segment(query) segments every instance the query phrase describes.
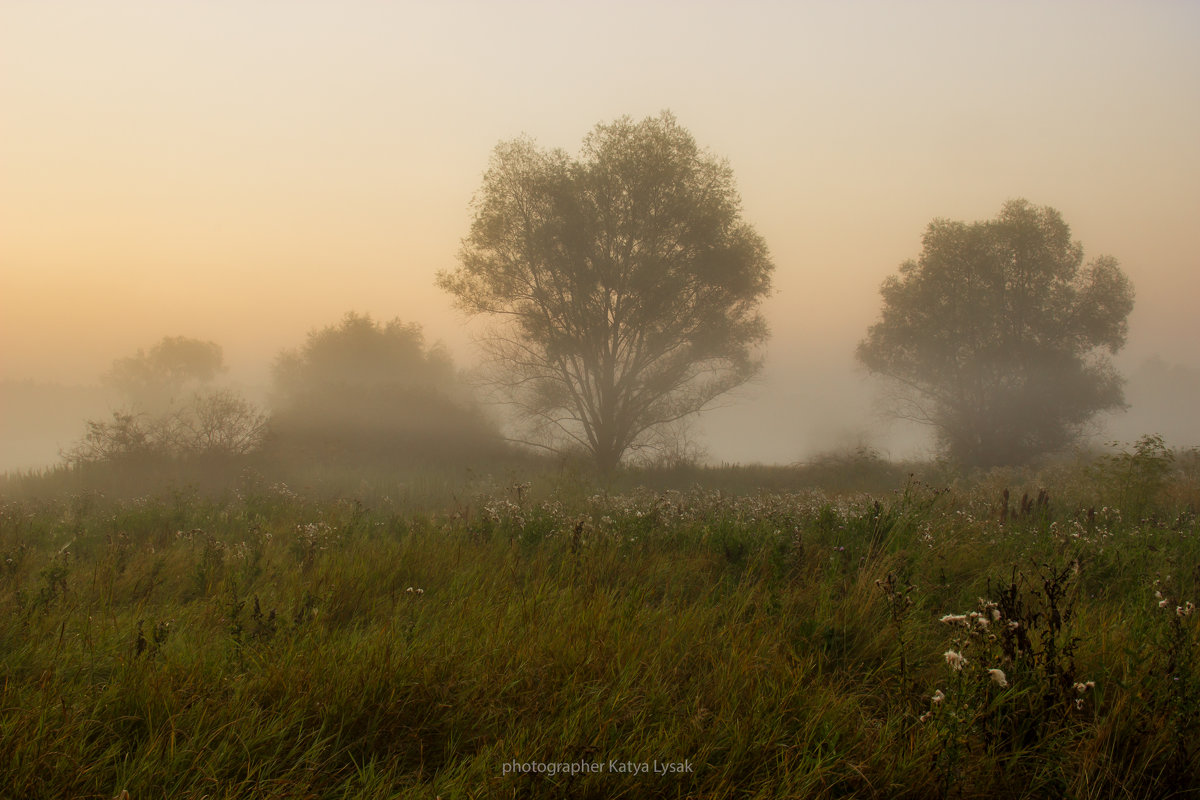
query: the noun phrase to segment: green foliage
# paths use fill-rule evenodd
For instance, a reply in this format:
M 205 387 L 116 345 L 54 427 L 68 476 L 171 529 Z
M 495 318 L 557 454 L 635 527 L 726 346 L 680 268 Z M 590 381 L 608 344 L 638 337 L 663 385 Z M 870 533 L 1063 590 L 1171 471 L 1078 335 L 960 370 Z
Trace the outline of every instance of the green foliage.
M 1200 752 L 1196 744 L 1200 736 L 1200 652 L 1197 648 L 1198 634 L 1194 602 L 1180 599 L 1169 581 L 1156 581 L 1155 597 L 1158 601 L 1154 614 L 1152 629 L 1156 642 L 1152 676 L 1156 678 L 1157 690 L 1149 693 L 1172 744 L 1168 775 L 1170 780 L 1183 788 L 1194 784 L 1195 772 L 1193 767 Z
M 439 283 L 467 314 L 493 317 L 504 321 L 484 343 L 497 368 L 495 380 L 526 418 L 530 440 L 563 451 L 581 447 L 603 472 L 611 472 L 630 450 L 679 451 L 672 426 L 752 376 L 760 366 L 754 351 L 768 334 L 758 307 L 769 291 L 772 266 L 763 239 L 744 222 L 729 166 L 699 149 L 693 137 L 666 113 L 637 122 L 626 117 L 596 128 L 585 140 L 578 160 L 560 151 L 543 151 L 527 138 L 498 144 L 485 177 L 457 270 L 439 275 Z
M 242 456 L 259 448 L 266 433 L 267 419 L 255 406 L 231 390 L 205 388 L 224 368 L 222 349 L 214 343 L 181 337 L 166 337 L 147 353 L 139 350 L 136 356 L 116 360 L 105 380 L 123 393 L 127 407 L 113 412 L 111 420 L 86 420 L 86 434 L 61 454 L 70 468 L 83 468 L 96 464 L 104 468 L 157 467 L 167 461 Z
M 261 446 L 267 431 L 267 418 L 255 406 L 231 391 L 222 389 L 195 393 L 185 404 L 173 405 L 156 413 L 127 411 L 114 411 L 111 421 L 87 420 L 85 437 L 63 452 L 64 461 L 72 467 L 154 464 L 172 460 L 206 459 L 243 456 L 253 452 Z
M 139 350 L 135 356 L 115 360 L 106 378 L 106 382 L 121 392 L 132 406 L 146 410 L 157 411 L 182 397 L 187 390 L 210 382 L 225 369 L 222 348 L 215 343 L 180 336 L 164 338 L 147 352 Z
M 97 495 L 0 501 L 0 764 L 0 796 L 352 797 L 933 797 L 985 798 L 1183 796 L 1200 781 L 1200 616 L 1193 612 L 1200 589 L 1200 526 L 1172 504 L 1174 472 L 1144 517 L 1078 502 L 1103 487 L 1082 467 L 1072 474 L 1005 476 L 1010 486 L 1045 485 L 1046 502 L 1001 514 L 991 482 L 937 488 L 913 479 L 874 495 L 803 490 L 741 494 L 714 489 L 602 491 L 547 476 L 392 497 L 396 486 L 364 487 L 353 498 L 324 497 L 245 477 L 222 499 L 184 490 L 123 500 Z M 609 762 L 653 763 L 690 761 L 694 771 L 654 775 L 610 771 Z M 576 775 L 521 771 L 513 764 L 603 762 L 603 772 Z
M 447 353 L 439 347 L 426 348 L 420 327 L 395 320 L 384 324 L 351 312 L 337 325 L 311 331 L 301 349 L 282 352 L 275 365 L 271 449 L 278 457 L 369 464 L 461 463 L 482 457 L 494 457 L 504 452 L 497 429 L 484 416 L 466 385 L 461 381 Z
M 967 467 L 1024 464 L 1044 454 L 1059 451 L 1076 440 L 1086 423 L 1101 411 L 1123 407 L 1122 382 L 1108 358 L 1124 345 L 1134 292 L 1115 259 L 1103 255 L 1084 267 L 1082 246 L 1070 240 L 1070 230 L 1057 211 L 1019 200 L 1006 203 L 996 219 L 969 224 L 938 219 L 927 227 L 919 260 L 906 262 L 882 285 L 883 314 L 858 347 L 857 358 L 870 370 L 889 379 L 894 387 L 893 410 L 897 415 L 933 426 L 948 457 Z
M 1167 447 L 1162 436 L 1157 434 L 1143 435 L 1132 447 L 1114 442 L 1109 447 L 1120 448 L 1117 453 L 1104 456 L 1096 463 L 1097 480 L 1114 492 L 1119 506 L 1133 513 L 1140 513 L 1153 505 L 1167 486 L 1176 461 L 1175 453 Z

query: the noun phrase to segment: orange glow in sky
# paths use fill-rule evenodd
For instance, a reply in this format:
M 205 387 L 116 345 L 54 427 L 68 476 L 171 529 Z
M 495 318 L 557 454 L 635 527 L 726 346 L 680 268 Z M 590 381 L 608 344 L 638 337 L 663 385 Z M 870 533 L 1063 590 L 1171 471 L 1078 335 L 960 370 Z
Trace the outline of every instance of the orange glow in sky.
M 923 230 L 932 218 L 984 219 L 1014 196 L 1059 209 L 1088 254 L 1116 256 L 1137 290 L 1127 357 L 1155 355 L 1200 368 L 1200 268 L 1200 3 L 724 2 L 259 2 L 120 0 L 102 3 L 11 0 L 0 7 L 0 379 L 92 383 L 115 360 L 170 334 L 215 340 L 243 381 L 261 381 L 274 354 L 351 310 L 419 323 L 467 366 L 475 357 L 461 320 L 433 283 L 436 271 L 451 267 L 470 220 L 469 204 L 495 143 L 527 132 L 542 144 L 574 151 L 595 123 L 671 110 L 703 146 L 730 160 L 748 219 L 766 239 L 777 266 L 769 362 L 762 379 L 718 415 L 727 457 L 784 460 L 806 448 L 820 424 L 799 418 L 787 443 L 754 427 L 756 417 L 818 417 L 863 390 L 854 370 L 852 348 L 878 313 L 879 282 L 919 250 Z

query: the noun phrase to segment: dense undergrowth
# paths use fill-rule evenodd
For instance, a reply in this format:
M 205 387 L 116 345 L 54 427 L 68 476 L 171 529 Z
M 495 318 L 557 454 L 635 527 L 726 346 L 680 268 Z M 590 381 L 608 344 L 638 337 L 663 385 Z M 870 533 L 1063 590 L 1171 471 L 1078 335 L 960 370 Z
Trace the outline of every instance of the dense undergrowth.
M 0 797 L 366 797 L 778 798 L 845 797 L 1186 797 L 1200 784 L 1200 618 L 1191 605 L 1200 597 L 1200 481 L 1194 460 L 1151 448 L 1032 475 L 1007 472 L 941 482 L 903 477 L 889 490 L 866 493 L 608 487 L 557 474 L 509 485 L 482 477 L 452 485 L 375 484 L 335 497 L 245 475 L 224 495 L 183 489 L 123 500 L 84 490 L 55 496 L 13 491 L 0 507 Z

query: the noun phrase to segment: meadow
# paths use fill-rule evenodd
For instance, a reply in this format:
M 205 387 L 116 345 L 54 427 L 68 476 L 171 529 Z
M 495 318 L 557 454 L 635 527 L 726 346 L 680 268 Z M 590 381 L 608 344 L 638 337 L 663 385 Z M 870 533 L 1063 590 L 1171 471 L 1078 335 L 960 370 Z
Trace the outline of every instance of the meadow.
M 741 468 L 628 471 L 601 483 L 569 470 L 418 477 L 351 476 L 339 484 L 278 480 L 247 468 L 220 488 L 179 483 L 140 494 L 62 474 L 9 478 L 0 487 L 0 794 L 19 798 L 430 798 L 1045 798 L 1195 797 L 1200 781 L 1200 582 L 1200 459 L 1148 439 L 1120 454 L 962 477 L 932 465 L 894 465 L 864 456 L 798 469 Z

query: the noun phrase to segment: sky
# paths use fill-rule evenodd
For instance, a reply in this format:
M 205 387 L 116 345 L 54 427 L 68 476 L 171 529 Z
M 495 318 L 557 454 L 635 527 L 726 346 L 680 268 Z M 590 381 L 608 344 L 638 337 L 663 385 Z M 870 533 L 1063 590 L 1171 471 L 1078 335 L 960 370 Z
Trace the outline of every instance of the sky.
M 920 447 L 921 437 L 886 426 L 872 414 L 875 385 L 854 363 L 853 348 L 879 313 L 879 285 L 905 260 L 918 257 L 923 230 L 934 219 L 986 220 L 1017 196 L 1060 210 L 1088 257 L 1115 256 L 1137 290 L 1128 343 L 1117 364 L 1130 371 L 1152 355 L 1191 370 L 1200 366 L 1200 2 L 730 2 L 667 0 L 588 2 L 145 1 L 4 0 L 0 5 L 0 380 L 94 384 L 114 360 L 178 334 L 221 344 L 233 377 L 248 387 L 262 387 L 275 354 L 352 311 L 418 323 L 466 368 L 477 360 L 469 328 L 434 282 L 438 270 L 452 269 L 493 147 L 521 135 L 574 152 L 595 124 L 671 111 L 699 143 L 733 167 L 746 219 L 764 236 L 776 265 L 775 292 L 763 307 L 772 330 L 763 375 L 703 418 L 697 436 L 713 461 L 789 462 L 821 450 L 869 439 L 894 454 Z

